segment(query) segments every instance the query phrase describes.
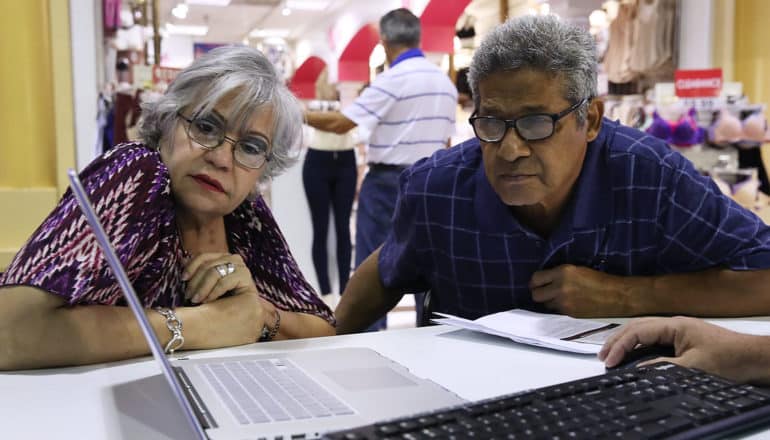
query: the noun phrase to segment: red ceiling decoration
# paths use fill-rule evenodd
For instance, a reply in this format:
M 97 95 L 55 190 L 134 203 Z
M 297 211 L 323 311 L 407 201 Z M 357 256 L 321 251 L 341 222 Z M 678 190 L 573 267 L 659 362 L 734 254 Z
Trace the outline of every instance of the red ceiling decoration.
M 457 21 L 471 0 L 431 0 L 426 7 L 420 19 L 422 28 L 422 37 L 421 48 L 427 52 L 453 53 L 455 30 Z M 379 42 L 379 33 L 376 25 L 370 23 L 362 27 L 350 41 L 340 56 L 338 74 L 339 81 L 358 81 L 365 82 L 369 81 L 369 58 L 374 48 Z
M 327 64 L 320 58 L 316 56 L 311 56 L 304 61 L 297 69 L 294 74 L 289 83 L 289 89 L 300 99 L 314 99 L 316 95 L 315 85 L 318 78 L 321 73 Z
M 374 48 L 379 42 L 379 32 L 375 25 L 370 23 L 363 26 L 354 36 L 345 48 L 340 56 L 338 68 L 338 77 L 339 81 L 354 81 L 369 82 L 369 58 Z
M 420 18 L 422 29 L 422 40 L 421 48 L 427 52 L 454 53 L 454 40 L 456 24 L 459 18 L 471 0 L 431 0 L 426 7 Z

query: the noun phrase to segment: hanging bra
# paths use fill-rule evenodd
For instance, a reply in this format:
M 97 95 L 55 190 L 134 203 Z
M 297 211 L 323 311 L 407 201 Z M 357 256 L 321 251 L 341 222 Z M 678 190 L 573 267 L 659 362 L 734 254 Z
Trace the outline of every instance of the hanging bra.
M 647 114 L 644 107 L 643 95 L 627 95 L 622 97 L 622 100 L 611 100 L 605 101 L 605 116 L 610 119 L 619 121 L 621 124 L 638 129 L 645 126 L 649 125 Z
M 742 121 L 743 129 L 743 141 L 762 142 L 764 141 L 767 128 L 767 121 L 762 112 L 754 112 Z
M 653 113 L 653 123 L 647 128 L 646 132 L 674 146 L 691 146 L 703 142 L 705 135 L 705 130 L 697 125 L 696 120 L 696 109 L 693 107 L 676 122 L 670 122 L 660 116 L 656 109 Z
M 751 114 L 742 121 L 723 108 L 714 122 L 709 128 L 709 140 L 715 144 L 736 143 L 741 142 L 760 143 L 764 141 L 767 129 L 767 121 L 762 112 L 756 112 Z

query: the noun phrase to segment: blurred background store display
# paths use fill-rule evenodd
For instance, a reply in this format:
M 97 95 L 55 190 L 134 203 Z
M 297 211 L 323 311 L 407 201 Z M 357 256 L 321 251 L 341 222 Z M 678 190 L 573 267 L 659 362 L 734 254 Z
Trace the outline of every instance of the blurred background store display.
M 511 17 L 527 14 L 552 14 L 590 30 L 597 43 L 597 55 L 601 60 L 598 82 L 607 117 L 659 137 L 693 162 L 702 173 L 711 175 L 723 191 L 770 222 L 766 201 L 770 188 L 763 156 L 767 156 L 767 106 L 770 90 L 764 86 L 767 70 L 770 9 L 763 0 L 383 0 L 169 0 L 49 0 L 45 2 L 17 2 L 19 11 L 5 28 L 8 41 L 39 41 L 34 54 L 20 44 L 9 46 L 9 57 L 27 60 L 3 71 L 6 97 L 34 78 L 36 95 L 7 107 L 16 110 L 22 103 L 35 118 L 28 123 L 18 119 L 19 111 L 7 111 L 4 120 L 32 138 L 22 141 L 31 146 L 28 152 L 0 151 L 0 197 L 15 206 L 18 199 L 28 202 L 18 217 L 5 222 L 0 235 L 0 271 L 31 231 L 28 225 L 39 224 L 39 214 L 48 212 L 67 184 L 57 177 L 70 166 L 80 169 L 118 142 L 134 139 L 143 101 L 163 92 L 178 71 L 202 53 L 222 45 L 249 45 L 263 50 L 305 106 L 322 109 L 344 107 L 387 65 L 376 27 L 382 14 L 397 7 L 407 7 L 422 19 L 425 55 L 449 75 L 459 90 L 454 145 L 474 136 L 466 119 L 475 109 L 464 77 L 476 46 L 492 27 Z M 310 215 L 302 196 L 301 163 L 261 190 L 281 224 L 302 271 L 315 283 L 310 254 Z M 315 94 L 319 80 L 336 89 L 339 100 L 324 100 Z M 359 180 L 365 172 L 365 145 L 358 144 Z M 334 260 L 333 233 L 329 237 L 330 262 Z M 314 133 L 308 128 L 305 140 L 311 141 Z M 304 150 L 298 150 L 298 159 L 304 161 Z

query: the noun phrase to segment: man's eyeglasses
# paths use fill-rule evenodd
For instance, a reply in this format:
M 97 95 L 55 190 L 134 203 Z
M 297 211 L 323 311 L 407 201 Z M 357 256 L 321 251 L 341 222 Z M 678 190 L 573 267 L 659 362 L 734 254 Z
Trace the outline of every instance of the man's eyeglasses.
M 553 135 L 557 121 L 563 118 L 577 109 L 590 100 L 590 98 L 585 98 L 561 112 L 552 114 L 548 113 L 537 113 L 525 115 L 521 117 L 513 119 L 502 119 L 491 116 L 473 116 L 469 118 L 469 122 L 472 126 L 477 137 L 484 142 L 500 142 L 505 136 L 509 128 L 513 127 L 520 138 L 526 141 L 534 141 L 543 140 Z
M 270 146 L 267 140 L 259 136 L 251 136 L 237 140 L 231 139 L 225 135 L 225 124 L 213 115 L 189 118 L 178 112 L 179 117 L 188 123 L 186 131 L 189 138 L 203 148 L 209 150 L 213 150 L 221 146 L 226 141 L 233 145 L 233 155 L 235 160 L 246 168 L 259 169 L 271 158 L 269 152 Z

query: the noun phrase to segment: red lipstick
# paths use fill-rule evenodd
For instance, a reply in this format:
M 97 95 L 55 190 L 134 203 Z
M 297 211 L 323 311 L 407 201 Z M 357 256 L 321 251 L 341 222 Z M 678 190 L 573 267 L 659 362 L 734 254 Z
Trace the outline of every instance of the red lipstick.
M 225 191 L 220 182 L 213 178 L 205 174 L 196 174 L 191 177 L 197 181 L 200 185 L 209 190 L 218 192 L 225 193 Z

